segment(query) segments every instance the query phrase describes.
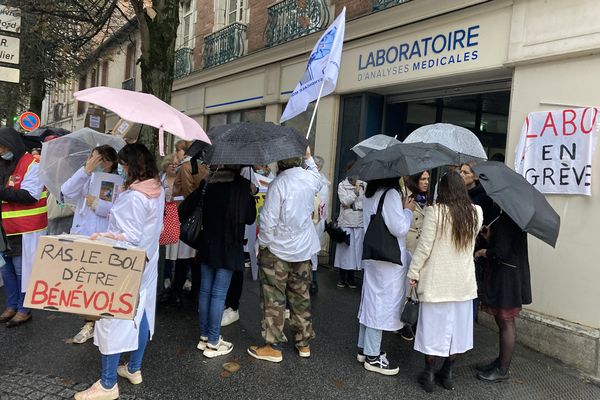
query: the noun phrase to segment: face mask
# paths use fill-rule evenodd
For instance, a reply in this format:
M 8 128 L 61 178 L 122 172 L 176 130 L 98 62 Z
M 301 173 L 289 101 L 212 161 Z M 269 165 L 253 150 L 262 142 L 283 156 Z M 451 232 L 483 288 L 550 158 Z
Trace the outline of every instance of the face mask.
M 4 153 L 1 157 L 2 159 L 7 160 L 12 160 L 14 156 L 12 152 L 8 152 Z
M 257 169 L 256 172 L 257 173 L 264 176 L 265 175 L 266 175 L 264 170 L 262 169 Z
M 121 164 L 118 164 L 117 171 L 118 175 L 119 175 L 125 180 L 127 180 L 127 172 L 125 172 Z
M 102 166 L 97 166 L 94 170 L 93 172 L 104 172 L 104 168 L 103 170 Z

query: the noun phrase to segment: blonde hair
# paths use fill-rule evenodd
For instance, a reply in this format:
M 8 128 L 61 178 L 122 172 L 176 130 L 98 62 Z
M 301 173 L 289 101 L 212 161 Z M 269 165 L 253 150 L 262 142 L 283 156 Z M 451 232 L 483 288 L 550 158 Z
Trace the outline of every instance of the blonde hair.
M 186 150 L 189 148 L 192 142 L 191 141 L 181 140 L 180 140 L 175 143 L 175 151 Z
M 161 171 L 166 171 L 167 168 L 169 164 L 173 163 L 175 159 L 175 154 L 169 154 L 163 158 L 161 162 Z

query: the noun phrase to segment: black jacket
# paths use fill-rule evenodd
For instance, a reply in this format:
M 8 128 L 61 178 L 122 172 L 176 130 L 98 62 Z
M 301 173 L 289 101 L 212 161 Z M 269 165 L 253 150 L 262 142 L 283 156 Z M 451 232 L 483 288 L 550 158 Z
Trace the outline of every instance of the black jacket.
M 489 224 L 499 213 L 497 208 L 493 204 L 493 200 L 488 196 L 483 187 L 477 180 L 476 182 L 476 186 L 468 190 L 468 194 L 473 204 L 478 205 L 482 208 L 483 214 L 483 225 Z
M 236 173 L 226 170 L 218 172 L 212 176 L 206 188 L 203 203 L 203 231 L 200 243 L 200 259 L 202 263 L 214 268 L 223 268 L 236 271 L 242 270 L 244 262 L 243 251 L 245 226 L 253 223 L 256 218 L 256 204 L 250 188 L 250 182 Z
M 495 307 L 504 308 L 511 308 L 520 307 L 524 304 L 530 304 L 532 300 L 529 262 L 528 257 L 527 234 L 518 227 L 506 213 L 502 213 L 497 221 L 492 224 L 490 243 L 487 249 L 488 262 L 484 277 L 484 285 L 482 302 Z

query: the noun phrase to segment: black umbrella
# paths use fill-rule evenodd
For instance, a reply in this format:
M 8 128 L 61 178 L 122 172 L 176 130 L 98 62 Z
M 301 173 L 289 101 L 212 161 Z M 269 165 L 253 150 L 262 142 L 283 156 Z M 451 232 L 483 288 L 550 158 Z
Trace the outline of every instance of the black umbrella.
M 23 140 L 26 146 L 29 151 L 35 148 L 41 148 L 44 140 L 45 139 L 50 136 L 63 136 L 71 132 L 67 130 L 62 128 L 48 127 L 42 127 L 34 130 L 23 135 Z
M 457 153 L 443 145 L 436 143 L 400 143 L 382 150 L 376 150 L 369 153 L 363 158 L 358 160 L 347 174 L 349 176 L 356 176 L 360 179 L 366 181 L 380 179 L 393 178 L 412 175 L 427 170 L 441 166 L 448 165 L 455 165 L 460 164 L 461 160 L 464 156 Z
M 200 152 L 200 158 L 204 158 L 209 164 L 224 164 L 263 165 L 292 157 L 300 157 L 305 154 L 308 142 L 299 132 L 291 128 L 274 124 L 269 122 L 259 123 L 241 122 L 214 127 L 207 133 L 213 145 L 209 147 L 197 145 L 192 153 L 191 149 L 186 153 L 193 157 Z
M 474 166 L 473 169 L 489 197 L 500 206 L 522 230 L 529 233 L 555 248 L 560 226 L 560 217 L 547 201 L 544 195 L 542 194 L 523 177 L 508 167 L 504 163 L 493 161 L 487 161 Z

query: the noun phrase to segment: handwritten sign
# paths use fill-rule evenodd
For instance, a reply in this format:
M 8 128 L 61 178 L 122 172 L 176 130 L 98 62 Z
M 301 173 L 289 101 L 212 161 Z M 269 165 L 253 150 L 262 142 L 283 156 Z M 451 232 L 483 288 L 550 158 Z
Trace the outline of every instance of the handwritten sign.
M 133 319 L 136 313 L 141 279 L 146 263 L 146 253 L 141 249 L 120 247 L 113 242 L 93 241 L 80 236 L 62 235 L 60 236 L 44 236 L 40 238 L 25 300 L 25 307 L 70 313 L 121 319 Z
M 542 193 L 561 194 L 579 194 L 591 196 L 592 168 L 592 161 L 593 155 L 600 130 L 600 117 L 598 108 L 581 108 L 529 113 L 521 132 L 520 140 L 516 151 L 515 170 L 522 175 L 535 187 Z

